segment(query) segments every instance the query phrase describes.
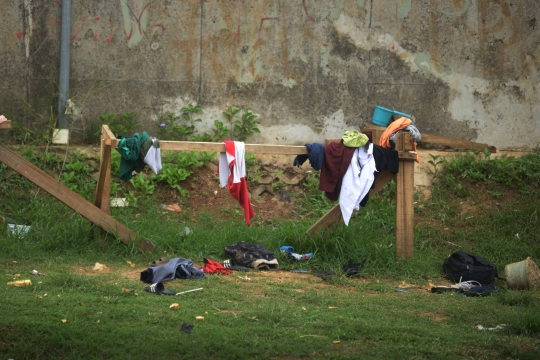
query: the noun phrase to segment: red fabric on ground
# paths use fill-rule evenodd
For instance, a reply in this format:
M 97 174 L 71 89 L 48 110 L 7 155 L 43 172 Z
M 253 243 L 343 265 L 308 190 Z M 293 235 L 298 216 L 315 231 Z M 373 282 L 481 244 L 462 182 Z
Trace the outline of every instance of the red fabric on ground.
M 204 259 L 204 263 L 205 263 L 204 267 L 201 269 L 203 269 L 205 273 L 214 274 L 222 274 L 227 275 L 232 273 L 233 271 L 229 269 L 224 268 L 222 264 L 218 262 L 215 262 L 209 259 Z

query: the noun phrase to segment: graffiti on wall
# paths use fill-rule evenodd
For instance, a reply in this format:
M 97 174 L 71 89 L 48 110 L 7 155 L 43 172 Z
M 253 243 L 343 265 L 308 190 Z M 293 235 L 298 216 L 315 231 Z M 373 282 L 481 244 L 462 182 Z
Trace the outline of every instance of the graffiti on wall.
M 342 13 L 366 15 L 370 10 L 375 18 L 383 13 L 395 16 L 395 21 L 401 21 L 421 10 L 413 8 L 420 3 L 409 0 L 334 0 L 322 2 L 315 0 L 297 0 L 289 2 L 271 0 L 226 2 L 217 0 L 194 0 L 175 5 L 182 8 L 180 12 L 171 14 L 164 2 L 144 0 L 116 0 L 113 6 L 106 7 L 107 11 L 88 1 L 74 9 L 71 38 L 72 42 L 91 42 L 125 46 L 132 48 L 149 43 L 154 50 L 162 46 L 170 51 L 179 50 L 185 53 L 186 73 L 189 80 L 197 63 L 195 59 L 207 55 L 211 58 L 213 77 L 232 76 L 237 82 L 250 82 L 267 79 L 268 75 L 264 62 L 269 60 L 281 69 L 283 85 L 290 86 L 305 79 L 307 74 L 295 70 L 289 63 L 296 60 L 307 63 L 309 59 L 315 59 L 324 76 L 333 72 L 329 60 L 331 46 L 328 31 L 323 30 L 324 26 L 337 20 Z M 478 41 L 481 47 L 495 46 L 499 52 L 494 51 L 488 63 L 493 68 L 499 68 L 505 57 L 504 50 L 514 45 L 519 39 L 519 30 L 507 0 L 495 0 L 491 2 L 478 2 L 478 18 Z M 469 16 L 471 0 L 460 0 L 448 2 L 438 2 L 435 8 L 435 23 L 439 16 L 453 19 Z M 60 12 L 56 10 L 46 22 L 46 31 L 49 40 L 58 42 L 61 22 Z M 439 62 L 437 35 L 438 31 L 435 24 L 431 31 L 435 40 L 430 58 Z M 25 38 L 23 30 L 17 30 L 14 35 L 22 42 Z M 61 0 L 49 0 L 49 6 L 61 7 Z M 524 58 L 524 50 L 512 48 Z M 360 21 L 367 21 L 368 16 L 359 16 Z M 300 35 L 306 42 L 298 41 Z M 95 11 L 107 12 L 100 14 Z M 201 35 L 201 20 L 203 27 Z

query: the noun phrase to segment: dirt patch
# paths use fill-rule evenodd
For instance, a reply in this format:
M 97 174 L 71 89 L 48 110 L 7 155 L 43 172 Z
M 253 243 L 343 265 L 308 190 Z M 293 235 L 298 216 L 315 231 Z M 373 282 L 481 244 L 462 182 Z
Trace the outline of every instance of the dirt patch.
M 157 192 L 158 199 L 164 204 L 179 203 L 183 211 L 195 217 L 202 213 L 206 213 L 217 219 L 226 220 L 232 217 L 244 216 L 244 210 L 236 199 L 225 188 L 221 188 L 215 165 L 211 164 L 209 166 L 201 167 L 189 178 L 179 185 L 190 192 L 188 197 L 181 197 L 177 191 L 169 188 L 160 188 Z M 280 219 L 292 219 L 296 217 L 294 210 L 298 207 L 297 196 L 303 192 L 302 177 L 291 170 L 273 172 L 265 167 L 258 167 L 258 179 L 248 181 L 248 189 L 250 193 L 250 199 L 255 215 L 254 221 L 266 221 Z M 298 184 L 286 184 L 282 179 L 291 182 L 296 180 Z M 262 185 L 259 181 L 267 183 Z

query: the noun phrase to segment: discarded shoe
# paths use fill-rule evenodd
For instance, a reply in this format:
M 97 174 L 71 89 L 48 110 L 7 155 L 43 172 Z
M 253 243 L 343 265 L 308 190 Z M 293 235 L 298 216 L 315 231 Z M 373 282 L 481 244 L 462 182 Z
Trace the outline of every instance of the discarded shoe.
M 227 269 L 228 269 L 236 271 L 242 271 L 246 272 L 250 271 L 250 268 L 233 264 L 231 260 L 226 260 L 221 264 Z
M 164 287 L 163 283 L 159 282 L 144 288 L 145 291 L 150 293 L 154 293 L 158 295 L 176 295 L 176 292 L 166 289 Z
M 347 277 L 351 277 L 358 274 L 358 272 L 365 266 L 361 263 L 357 263 L 355 264 L 344 264 L 342 268 L 345 273 L 345 274 Z
M 315 275 L 316 276 L 324 280 L 327 280 L 333 277 L 334 273 L 334 271 L 330 268 L 326 268 L 322 269 L 317 269 Z

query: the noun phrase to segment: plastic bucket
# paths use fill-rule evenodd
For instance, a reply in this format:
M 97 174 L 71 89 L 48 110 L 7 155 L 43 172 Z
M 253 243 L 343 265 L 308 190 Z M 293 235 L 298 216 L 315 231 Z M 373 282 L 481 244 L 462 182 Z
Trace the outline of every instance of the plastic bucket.
M 505 266 L 505 272 L 506 282 L 509 289 L 530 289 L 536 287 L 540 282 L 540 272 L 537 266 L 533 260 L 529 256 L 527 259 L 520 262 L 512 263 Z
M 397 115 L 408 118 L 409 119 L 411 119 L 412 116 L 410 114 L 406 114 L 395 110 L 393 111 L 395 115 Z
M 391 121 L 392 116 L 394 113 L 394 111 L 380 106 L 376 105 L 373 113 L 372 120 L 373 124 L 386 127 Z

